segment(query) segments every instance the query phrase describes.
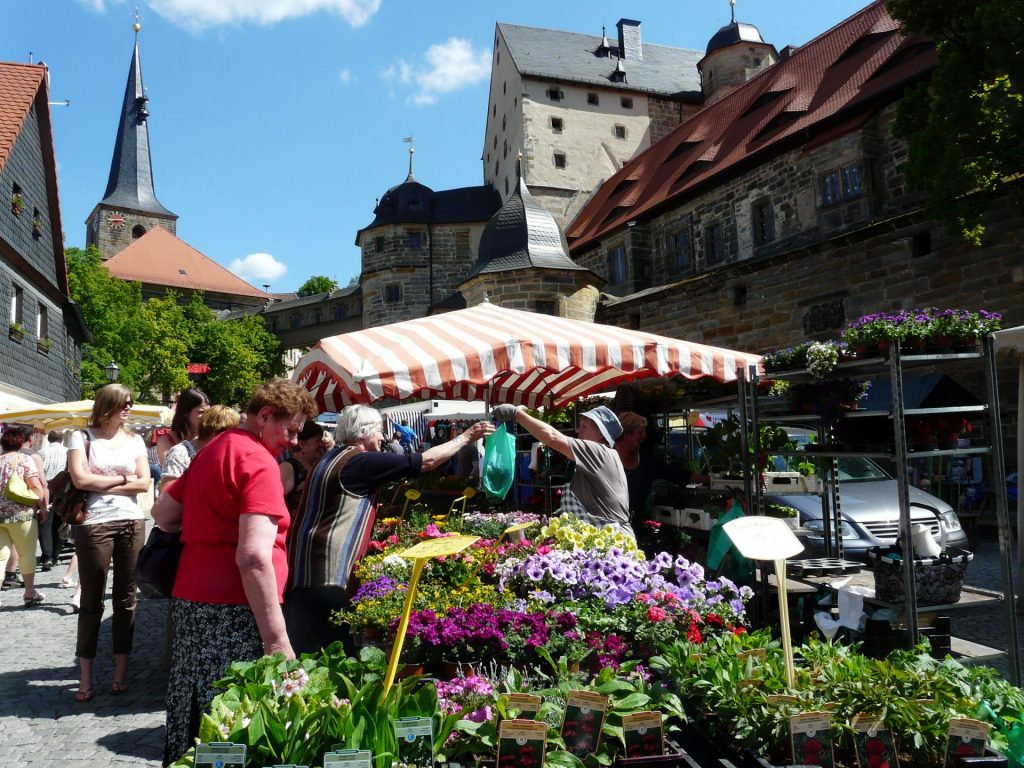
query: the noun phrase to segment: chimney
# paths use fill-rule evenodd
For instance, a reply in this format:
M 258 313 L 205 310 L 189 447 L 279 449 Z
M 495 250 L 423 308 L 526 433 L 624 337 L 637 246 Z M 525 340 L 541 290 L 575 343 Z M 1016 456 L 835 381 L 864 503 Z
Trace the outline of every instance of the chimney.
M 626 59 L 643 60 L 641 39 L 640 32 L 640 21 L 623 18 L 617 22 L 618 35 L 619 57 Z

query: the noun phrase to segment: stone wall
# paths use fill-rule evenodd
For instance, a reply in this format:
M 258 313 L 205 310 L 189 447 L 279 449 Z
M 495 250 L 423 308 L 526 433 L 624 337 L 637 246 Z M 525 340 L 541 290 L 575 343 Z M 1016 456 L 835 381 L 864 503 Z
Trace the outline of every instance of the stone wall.
M 597 289 L 587 283 L 589 273 L 580 271 L 545 270 L 532 268 L 479 275 L 462 284 L 461 290 L 466 299 L 467 306 L 474 306 L 483 302 L 485 297 L 492 303 L 506 308 L 550 314 L 551 309 L 556 316 L 593 322 L 599 296 Z
M 151 229 L 159 227 L 176 236 L 176 219 L 158 216 L 100 204 L 92 212 L 86 222 L 86 247 L 95 245 L 105 260 L 111 258 Z
M 650 144 L 655 144 L 667 135 L 682 122 L 698 112 L 704 105 L 694 104 L 689 104 L 676 100 L 653 96 L 648 97 L 648 110 L 650 121 Z

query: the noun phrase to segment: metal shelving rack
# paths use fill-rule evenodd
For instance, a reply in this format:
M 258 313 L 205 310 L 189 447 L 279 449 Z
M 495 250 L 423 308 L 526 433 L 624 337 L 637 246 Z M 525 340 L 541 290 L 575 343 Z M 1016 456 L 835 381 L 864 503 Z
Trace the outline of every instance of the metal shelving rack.
M 896 464 L 900 513 L 900 539 L 906 543 L 912 541 L 908 459 L 946 456 L 981 455 L 990 457 L 990 475 L 995 501 L 1003 587 L 1003 592 L 989 595 L 1004 604 L 1008 643 L 1007 651 L 1011 683 L 1019 684 L 1021 679 L 1012 569 L 1013 547 L 1006 493 L 1005 460 L 1001 437 L 1001 418 L 993 341 L 990 335 L 983 340 L 980 352 L 925 354 L 905 354 L 897 341 L 893 342 L 888 358 L 876 358 L 838 363 L 832 376 L 857 379 L 890 378 L 892 398 L 889 411 L 852 411 L 839 417 L 845 419 L 884 416 L 892 421 L 894 443 L 892 451 L 875 450 L 857 451 L 843 450 L 829 440 L 831 426 L 818 416 L 780 415 L 761 414 L 758 406 L 757 376 L 753 376 L 749 395 L 753 437 L 756 451 L 760 421 L 819 423 L 820 448 L 810 453 L 800 451 L 797 455 L 834 459 L 825 463 L 826 474 L 823 492 L 823 517 L 827 556 L 842 557 L 842 537 L 839 533 L 839 491 L 835 468 L 837 458 L 848 456 L 890 459 Z M 954 363 L 960 361 L 983 361 L 987 391 L 986 404 L 945 408 L 905 408 L 903 378 L 905 371 Z M 967 448 L 909 451 L 904 417 L 973 413 L 986 416 L 990 445 Z M 903 571 L 908 644 L 917 642 L 919 631 L 914 557 L 905 558 Z M 813 381 L 806 372 L 788 373 L 771 373 L 770 378 L 794 381 Z M 764 502 L 759 492 L 758 504 Z

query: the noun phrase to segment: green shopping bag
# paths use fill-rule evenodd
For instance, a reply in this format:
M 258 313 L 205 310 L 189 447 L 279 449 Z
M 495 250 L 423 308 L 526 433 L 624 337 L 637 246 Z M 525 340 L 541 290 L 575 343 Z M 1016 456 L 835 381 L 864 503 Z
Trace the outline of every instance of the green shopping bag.
M 515 448 L 515 436 L 508 433 L 505 424 L 500 424 L 492 435 L 486 438 L 485 451 L 481 473 L 481 479 L 482 485 L 489 498 L 497 500 L 504 500 L 514 481 L 516 453 Z

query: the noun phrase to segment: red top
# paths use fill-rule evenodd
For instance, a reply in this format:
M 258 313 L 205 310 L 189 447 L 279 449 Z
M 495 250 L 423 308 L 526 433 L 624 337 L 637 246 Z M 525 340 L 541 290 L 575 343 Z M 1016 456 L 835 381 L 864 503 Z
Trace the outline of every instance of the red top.
M 277 463 L 257 437 L 247 430 L 236 428 L 219 435 L 197 454 L 185 474 L 163 491 L 183 505 L 182 539 L 183 546 L 173 592 L 175 598 L 211 604 L 247 604 L 240 573 L 235 561 L 240 514 L 261 514 L 277 519 L 278 529 L 273 551 L 273 559 L 279 601 L 283 601 L 283 592 L 287 577 L 286 533 L 290 524 Z

